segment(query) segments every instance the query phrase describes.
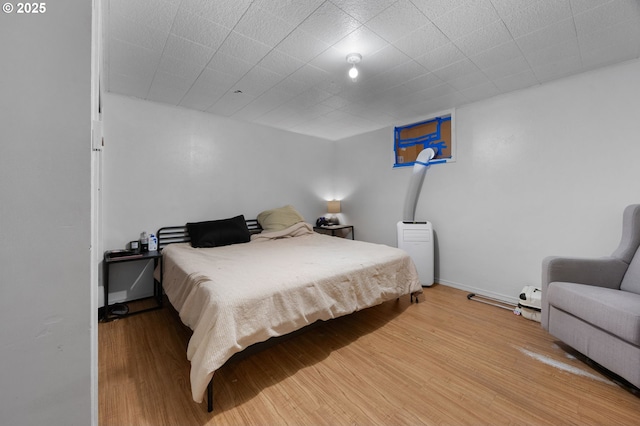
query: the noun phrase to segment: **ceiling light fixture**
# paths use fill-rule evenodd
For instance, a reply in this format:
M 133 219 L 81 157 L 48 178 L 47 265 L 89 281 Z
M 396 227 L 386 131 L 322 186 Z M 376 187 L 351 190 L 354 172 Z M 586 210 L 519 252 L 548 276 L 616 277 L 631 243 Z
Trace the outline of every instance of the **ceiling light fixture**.
M 356 64 L 360 63 L 362 57 L 360 54 L 356 53 L 351 53 L 347 55 L 346 59 L 348 63 L 352 64 L 352 67 L 350 68 L 348 73 L 350 78 L 354 81 L 356 81 L 359 73 L 357 67 L 356 69 Z

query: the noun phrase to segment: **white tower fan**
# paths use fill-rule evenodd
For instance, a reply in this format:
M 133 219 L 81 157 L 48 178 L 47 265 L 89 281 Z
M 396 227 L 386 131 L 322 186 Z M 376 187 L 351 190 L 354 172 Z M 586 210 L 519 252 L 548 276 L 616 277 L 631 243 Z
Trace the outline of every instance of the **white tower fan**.
M 415 264 L 420 282 L 423 287 L 431 286 L 434 282 L 434 248 L 432 224 L 427 221 L 415 221 L 415 211 L 419 194 L 430 160 L 434 158 L 436 153 L 431 147 L 420 152 L 414 164 L 413 171 L 405 201 L 403 216 L 403 220 L 397 223 L 397 240 L 398 248 L 405 250 L 410 256 Z

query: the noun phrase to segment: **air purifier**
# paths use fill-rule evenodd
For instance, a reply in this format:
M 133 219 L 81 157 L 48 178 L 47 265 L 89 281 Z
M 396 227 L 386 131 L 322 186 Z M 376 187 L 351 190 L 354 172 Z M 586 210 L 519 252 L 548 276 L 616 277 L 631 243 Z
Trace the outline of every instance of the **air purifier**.
M 415 211 L 419 194 L 429 162 L 437 154 L 431 147 L 420 152 L 415 162 L 405 202 L 403 220 L 397 223 L 397 240 L 398 248 L 405 250 L 410 256 L 415 264 L 420 282 L 422 286 L 431 286 L 434 282 L 434 245 L 432 224 L 427 221 L 415 221 Z

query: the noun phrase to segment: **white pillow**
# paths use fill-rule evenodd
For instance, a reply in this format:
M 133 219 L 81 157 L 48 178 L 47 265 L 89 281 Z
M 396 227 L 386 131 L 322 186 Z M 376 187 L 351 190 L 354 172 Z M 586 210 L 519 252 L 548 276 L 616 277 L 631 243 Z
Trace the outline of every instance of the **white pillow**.
M 257 216 L 257 219 L 263 230 L 268 232 L 273 231 L 278 231 L 289 227 L 297 223 L 305 221 L 304 219 L 291 204 L 286 206 L 264 211 Z

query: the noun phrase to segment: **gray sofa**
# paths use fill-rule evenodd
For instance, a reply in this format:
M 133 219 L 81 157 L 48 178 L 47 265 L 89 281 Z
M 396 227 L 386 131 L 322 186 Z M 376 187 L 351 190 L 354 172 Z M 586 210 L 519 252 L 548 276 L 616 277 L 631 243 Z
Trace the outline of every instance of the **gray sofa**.
M 542 262 L 542 326 L 556 337 L 592 360 L 640 388 L 640 205 L 629 205 L 624 211 L 622 239 L 618 247 L 610 257 L 589 259 L 583 258 L 547 257 Z

